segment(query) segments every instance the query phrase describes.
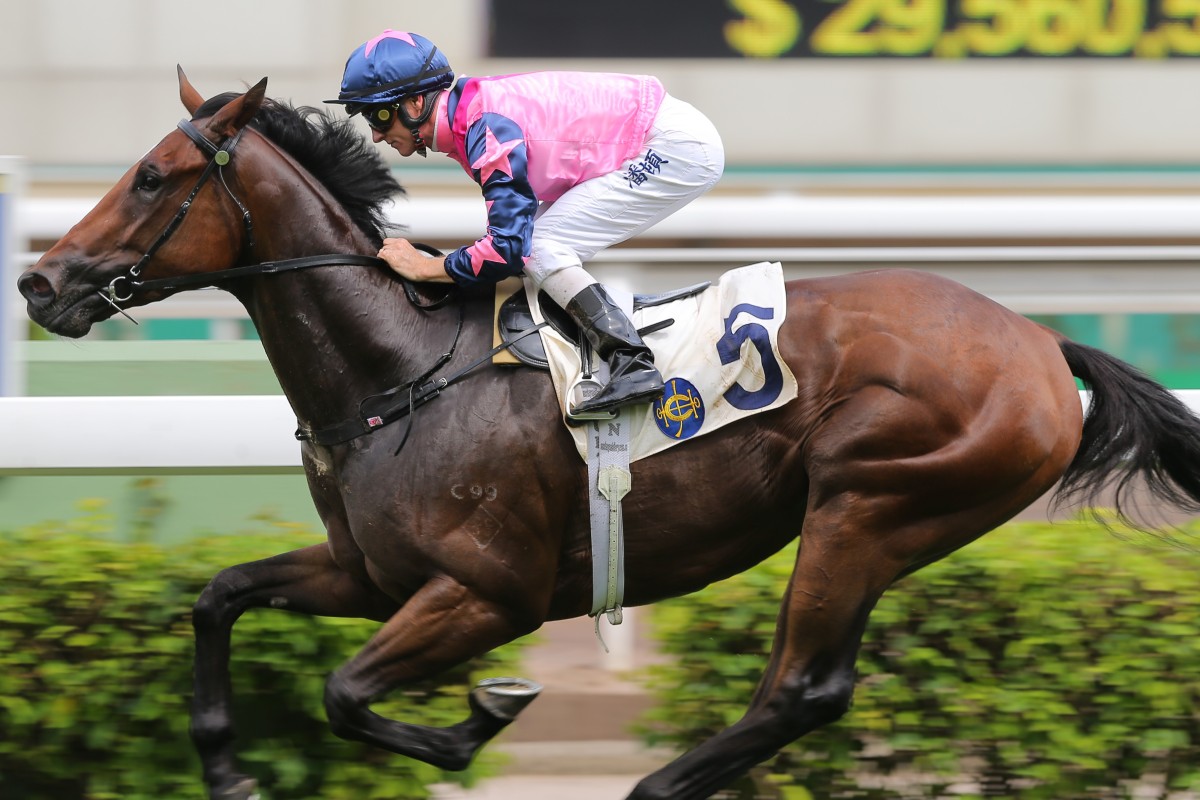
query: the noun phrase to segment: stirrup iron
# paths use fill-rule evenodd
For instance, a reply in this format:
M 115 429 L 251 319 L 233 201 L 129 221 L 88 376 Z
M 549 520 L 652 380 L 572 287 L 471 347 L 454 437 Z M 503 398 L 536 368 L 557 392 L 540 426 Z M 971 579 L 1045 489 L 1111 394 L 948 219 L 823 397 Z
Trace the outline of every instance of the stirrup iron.
M 580 342 L 581 374 L 570 387 L 567 393 L 567 402 L 566 419 L 572 422 L 583 423 L 594 421 L 605 421 L 615 419 L 620 411 L 616 409 L 577 413 L 573 410 L 600 391 L 604 385 L 596 378 L 592 368 L 593 348 L 585 336 Z

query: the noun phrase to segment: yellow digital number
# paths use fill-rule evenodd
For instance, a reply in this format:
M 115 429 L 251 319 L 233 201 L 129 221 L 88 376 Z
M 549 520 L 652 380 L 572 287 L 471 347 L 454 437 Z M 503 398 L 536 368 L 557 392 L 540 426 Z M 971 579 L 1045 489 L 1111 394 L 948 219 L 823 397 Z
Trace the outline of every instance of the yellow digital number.
M 1098 55 L 1121 55 L 1133 50 L 1141 37 L 1145 24 L 1147 8 L 1145 0 L 1081 0 L 1087 29 L 1082 46 L 1087 52 Z
M 1026 42 L 1026 49 L 1037 55 L 1064 55 L 1076 50 L 1083 38 L 1084 28 L 1082 15 L 1074 0 L 1027 0 L 1026 6 L 1029 17 L 1029 30 Z
M 1028 16 L 1019 0 L 962 0 L 961 13 L 964 18 L 974 20 L 988 20 L 988 22 L 964 22 L 958 27 L 968 53 L 995 56 L 1007 55 L 1017 51 L 1024 45 L 1028 30 Z
M 728 22 L 724 27 L 725 39 L 732 49 L 747 56 L 768 58 L 777 57 L 791 50 L 798 41 L 802 26 L 801 18 L 796 8 L 782 0 L 728 0 L 730 6 L 743 15 L 745 19 Z
M 814 53 L 845 56 L 861 56 L 876 55 L 880 53 L 879 43 L 874 33 L 866 30 L 879 16 L 881 0 L 846 0 L 817 26 L 810 37 L 810 46 Z
M 889 54 L 900 55 L 917 55 L 929 52 L 936 42 L 944 26 L 945 10 L 944 0 L 889 0 L 881 6 L 880 21 L 884 24 L 879 33 L 882 49 Z
M 945 31 L 948 0 L 844 0 L 812 31 L 809 44 L 813 53 L 839 56 L 920 55 L 931 53 L 943 56 L 1006 56 L 1025 50 L 1034 55 L 1063 56 L 1081 52 L 1109 57 L 1142 51 L 1150 0 L 960 0 L 956 15 L 962 20 L 954 30 Z M 1165 21 L 1158 32 L 1171 52 L 1200 56 L 1200 0 L 1162 0 Z
M 1200 55 L 1200 0 L 1163 0 L 1162 11 L 1164 16 L 1170 20 L 1162 23 L 1161 29 L 1165 34 L 1170 51 L 1187 55 Z
M 810 39 L 810 46 L 815 53 L 844 56 L 893 55 L 918 55 L 928 53 L 936 42 L 944 24 L 945 12 L 945 0 L 846 0 L 817 26 Z

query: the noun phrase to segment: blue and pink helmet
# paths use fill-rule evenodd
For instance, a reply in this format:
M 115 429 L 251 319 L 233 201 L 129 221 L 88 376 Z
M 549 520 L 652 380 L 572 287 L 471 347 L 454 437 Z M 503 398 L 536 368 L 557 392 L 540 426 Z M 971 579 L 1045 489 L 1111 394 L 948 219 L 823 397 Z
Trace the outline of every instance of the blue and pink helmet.
M 445 57 L 431 41 L 418 34 L 388 29 L 353 50 L 347 61 L 338 99 L 326 101 L 346 105 L 348 113 L 352 115 L 371 105 L 399 102 L 403 98 L 449 87 L 454 83 L 454 73 Z

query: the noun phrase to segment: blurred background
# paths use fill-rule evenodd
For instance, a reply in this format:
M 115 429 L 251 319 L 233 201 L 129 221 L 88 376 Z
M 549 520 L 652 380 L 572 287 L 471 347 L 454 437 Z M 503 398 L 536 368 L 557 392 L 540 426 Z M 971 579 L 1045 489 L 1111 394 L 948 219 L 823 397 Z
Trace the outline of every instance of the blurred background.
M 299 0 L 254 0 L 229 6 L 138 0 L 0 0 L 0 253 L 4 258 L 1 393 L 25 397 L 278 395 L 279 389 L 241 306 L 219 291 L 191 292 L 140 310 L 138 327 L 120 318 L 98 325 L 84 341 L 55 340 L 27 321 L 13 281 L 184 115 L 177 92 L 176 63 L 204 96 L 245 88 L 267 75 L 269 96 L 312 107 L 337 94 L 344 59 L 355 46 L 387 27 L 420 32 L 438 44 L 460 75 L 554 69 L 647 72 L 712 118 L 726 142 L 727 173 L 714 192 L 634 241 L 600 254 L 592 266 L 600 278 L 640 292 L 685 285 L 756 260 L 781 260 L 789 278 L 902 265 L 946 274 L 1023 313 L 1132 362 L 1175 389 L 1200 387 L 1200 118 L 1200 7 L 1163 0 L 857 0 L 610 0 L 604 3 L 468 0 L 417 3 Z M 204 533 L 231 533 L 268 520 L 319 528 L 297 465 L 95 469 L 27 459 L 11 441 L 0 471 L 0 519 L 6 527 L 103 512 L 113 536 L 171 542 Z M 479 237 L 486 217 L 477 186 L 444 156 L 403 159 L 385 151 L 407 193 L 390 212 L 410 238 L 451 249 Z M 592 652 L 589 630 L 573 644 Z M 625 667 L 655 656 L 625 655 Z
M 1200 21 L 1195 12 L 1163 0 L 1003 0 L 984 11 L 968 0 L 710 0 L 547 4 L 528 0 L 444 0 L 435 4 L 255 0 L 225 14 L 153 0 L 46 0 L 37 4 L 0 0 L 0 155 L 4 157 L 5 248 L 10 261 L 4 281 L 3 393 L 42 396 L 161 394 L 271 394 L 279 391 L 241 307 L 220 291 L 190 292 L 140 311 L 140 327 L 120 318 L 102 324 L 83 342 L 49 341 L 26 321 L 12 278 L 89 210 L 101 194 L 182 117 L 174 66 L 180 63 L 203 95 L 244 88 L 267 75 L 269 95 L 315 107 L 336 94 L 345 58 L 356 45 L 387 27 L 419 31 L 437 43 L 460 74 L 492 74 L 548 68 L 648 72 L 713 118 L 726 143 L 728 168 L 717 190 L 636 240 L 600 255 L 593 267 L 606 281 L 645 291 L 681 286 L 757 260 L 781 260 L 790 277 L 890 266 L 913 266 L 947 274 L 1018 310 L 1132 361 L 1174 387 L 1200 386 L 1200 277 L 1191 265 L 1200 243 L 1200 61 Z M 404 160 L 385 150 L 408 194 L 391 213 L 412 238 L 451 249 L 479 237 L 485 216 L 478 189 L 453 162 L 439 155 Z M 265 476 L 251 482 L 213 474 L 194 479 L 228 499 L 216 508 L 178 490 L 160 518 L 165 530 L 198 524 L 217 531 L 265 507 L 288 518 L 314 521 L 304 488 L 289 477 Z M 0 512 L 11 521 L 33 521 L 79 493 L 73 485 L 28 476 L 0 482 Z M 96 491 L 126 503 L 128 479 L 92 475 Z

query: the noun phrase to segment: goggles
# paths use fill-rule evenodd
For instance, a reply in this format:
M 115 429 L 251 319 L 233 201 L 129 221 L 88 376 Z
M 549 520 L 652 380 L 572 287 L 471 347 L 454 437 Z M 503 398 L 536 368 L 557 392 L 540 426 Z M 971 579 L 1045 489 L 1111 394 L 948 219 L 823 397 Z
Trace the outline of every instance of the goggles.
M 366 121 L 370 128 L 382 134 L 387 132 L 392 126 L 398 115 L 399 104 L 385 104 L 381 105 L 370 106 L 360 113 Z

